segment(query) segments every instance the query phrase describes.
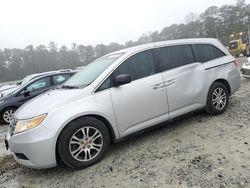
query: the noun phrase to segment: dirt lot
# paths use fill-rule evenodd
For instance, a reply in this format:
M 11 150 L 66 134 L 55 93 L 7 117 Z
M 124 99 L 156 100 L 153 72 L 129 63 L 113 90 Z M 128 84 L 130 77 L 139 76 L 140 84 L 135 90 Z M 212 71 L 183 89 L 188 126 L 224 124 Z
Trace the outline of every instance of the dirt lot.
M 230 104 L 227 111 L 223 115 L 217 116 L 210 116 L 200 112 L 186 118 L 170 123 L 146 133 L 140 134 L 120 143 L 112 145 L 108 154 L 101 162 L 84 170 L 74 171 L 60 167 L 46 170 L 34 170 L 22 167 L 16 164 L 11 155 L 5 151 L 1 142 L 0 145 L 0 187 L 151 187 L 250 187 L 250 80 L 243 78 L 240 90 L 230 98 Z M 0 139 L 2 140 L 8 126 L 0 126 Z

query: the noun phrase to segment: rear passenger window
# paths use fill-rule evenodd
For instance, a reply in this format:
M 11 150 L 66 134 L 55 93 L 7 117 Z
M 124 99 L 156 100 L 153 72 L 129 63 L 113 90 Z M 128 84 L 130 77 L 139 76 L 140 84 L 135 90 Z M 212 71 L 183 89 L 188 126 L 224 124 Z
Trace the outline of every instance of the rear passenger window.
M 208 44 L 193 44 L 192 46 L 196 60 L 197 62 L 201 62 L 201 63 L 216 59 L 221 57 L 225 56 L 225 54 L 217 48 L 215 46 Z
M 129 74 L 131 77 L 131 81 L 135 80 L 148 76 L 155 74 L 155 68 L 153 56 L 151 50 L 146 50 L 148 51 L 141 52 L 131 57 L 126 60 L 114 71 L 114 75 L 115 77 L 121 74 Z
M 70 77 L 72 76 L 68 74 L 63 74 L 61 75 L 57 75 L 53 76 L 53 80 L 55 85 L 59 85 L 63 83 Z
M 19 94 L 19 95 L 24 93 L 26 91 L 33 92 L 45 89 L 51 87 L 50 77 L 45 77 L 33 82 L 33 83 L 23 89 Z
M 175 45 L 177 46 L 173 46 L 158 48 L 153 50 L 155 59 L 159 67 L 160 71 L 163 71 L 175 68 L 181 66 L 186 65 L 192 63 L 194 63 L 194 59 L 191 47 L 191 45 Z

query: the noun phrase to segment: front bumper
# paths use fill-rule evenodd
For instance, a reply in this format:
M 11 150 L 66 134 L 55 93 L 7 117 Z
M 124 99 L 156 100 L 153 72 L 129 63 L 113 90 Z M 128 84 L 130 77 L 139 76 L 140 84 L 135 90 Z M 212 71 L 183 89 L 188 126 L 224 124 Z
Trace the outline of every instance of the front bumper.
M 11 136 L 10 132 L 7 133 L 5 138 L 6 144 L 9 148 L 15 159 L 17 163 L 27 167 L 40 169 L 43 168 L 48 168 L 53 167 L 57 165 L 56 160 L 55 143 L 54 139 L 55 137 L 53 133 L 49 130 L 45 128 L 41 125 L 39 125 L 39 126 L 31 130 Z

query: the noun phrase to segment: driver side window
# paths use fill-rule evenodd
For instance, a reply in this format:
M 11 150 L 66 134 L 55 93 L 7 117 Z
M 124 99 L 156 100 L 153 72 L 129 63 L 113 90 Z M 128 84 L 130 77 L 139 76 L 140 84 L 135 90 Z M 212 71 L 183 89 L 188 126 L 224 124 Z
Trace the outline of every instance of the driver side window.
M 152 50 L 148 50 L 144 51 L 134 55 L 126 60 L 114 71 L 114 75 L 115 77 L 121 74 L 129 74 L 131 77 L 131 81 L 146 77 L 152 75 L 156 73 L 155 68 L 154 61 L 152 53 Z
M 34 82 L 25 88 L 20 94 L 22 94 L 26 91 L 28 91 L 32 93 L 33 92 L 41 90 L 47 88 L 51 86 L 50 81 L 50 77 L 45 77 L 47 78 L 43 78 Z
M 156 73 L 154 61 L 153 57 L 152 50 L 148 50 L 141 52 L 134 55 L 123 62 L 114 72 L 114 74 L 110 74 L 112 75 L 108 77 L 96 91 L 97 92 L 105 90 L 111 87 L 112 87 L 112 78 L 117 76 L 121 74 L 129 74 L 131 77 L 131 81 L 146 77 L 152 75 Z

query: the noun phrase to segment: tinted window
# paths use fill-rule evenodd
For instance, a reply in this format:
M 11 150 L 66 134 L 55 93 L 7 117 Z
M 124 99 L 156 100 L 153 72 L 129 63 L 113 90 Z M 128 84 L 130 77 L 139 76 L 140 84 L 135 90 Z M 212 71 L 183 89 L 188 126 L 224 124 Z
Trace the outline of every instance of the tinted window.
M 189 64 L 194 62 L 194 59 L 191 47 L 190 45 L 177 45 L 175 46 L 164 47 L 160 48 L 154 49 L 154 53 L 155 59 L 161 71 L 163 71 L 167 70 L 181 66 Z
M 211 45 L 207 44 L 195 44 L 193 45 L 192 45 L 195 57 L 197 62 L 206 62 L 215 59 L 225 56 L 225 54 L 217 48 Z
M 62 84 L 64 82 L 70 77 L 72 76 L 68 74 L 63 74 L 61 75 L 54 75 L 53 78 L 53 83 L 56 85 Z
M 50 79 L 50 77 L 45 77 L 47 78 L 43 78 L 36 81 L 31 84 L 24 89 L 21 93 L 22 93 L 27 90 L 31 92 L 37 91 L 47 88 L 51 86 Z
M 148 51 L 141 52 L 131 57 L 126 60 L 115 70 L 114 75 L 115 77 L 121 74 L 128 74 L 132 77 L 131 78 L 132 81 L 138 79 L 155 74 L 155 69 L 153 57 L 152 52 L 151 50 L 146 50 Z

